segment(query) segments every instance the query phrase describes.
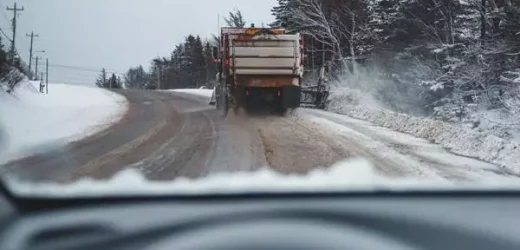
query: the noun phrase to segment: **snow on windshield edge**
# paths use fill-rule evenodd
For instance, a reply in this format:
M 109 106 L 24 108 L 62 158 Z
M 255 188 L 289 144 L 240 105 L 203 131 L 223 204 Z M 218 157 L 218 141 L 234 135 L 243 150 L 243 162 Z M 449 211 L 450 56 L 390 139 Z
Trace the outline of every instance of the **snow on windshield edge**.
M 390 191 L 419 190 L 460 190 L 478 188 L 503 189 L 508 186 L 512 188 L 520 186 L 518 182 L 492 179 L 483 180 L 476 187 L 469 183 L 454 183 L 440 178 L 436 179 L 428 178 L 393 178 L 380 175 L 368 161 L 361 159 L 355 159 L 337 163 L 329 168 L 316 169 L 307 175 L 285 175 L 267 168 L 252 172 L 216 173 L 204 178 L 198 179 L 179 178 L 169 182 L 155 182 L 148 180 L 139 170 L 131 169 L 120 172 L 108 181 L 86 178 L 70 184 L 48 183 L 31 183 L 18 179 L 7 179 L 8 186 L 20 196 L 41 197 L 95 197 L 149 195 L 191 195 L 214 194 L 268 193 L 338 191 L 346 192 L 353 191 Z

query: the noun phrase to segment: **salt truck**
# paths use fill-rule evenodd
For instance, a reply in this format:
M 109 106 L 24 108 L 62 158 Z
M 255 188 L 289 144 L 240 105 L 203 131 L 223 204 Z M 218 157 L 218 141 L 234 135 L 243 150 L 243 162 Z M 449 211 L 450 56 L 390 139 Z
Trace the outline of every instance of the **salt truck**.
M 252 28 L 222 28 L 219 47 L 213 48 L 213 55 L 218 65 L 217 84 L 214 92 L 217 107 L 225 116 L 231 108 L 236 112 L 242 108 L 246 110 L 257 109 L 265 109 L 283 114 L 292 109 L 298 108 L 300 104 L 301 88 L 300 84 L 303 74 L 303 41 L 300 34 L 287 34 L 285 29 L 275 28 Z

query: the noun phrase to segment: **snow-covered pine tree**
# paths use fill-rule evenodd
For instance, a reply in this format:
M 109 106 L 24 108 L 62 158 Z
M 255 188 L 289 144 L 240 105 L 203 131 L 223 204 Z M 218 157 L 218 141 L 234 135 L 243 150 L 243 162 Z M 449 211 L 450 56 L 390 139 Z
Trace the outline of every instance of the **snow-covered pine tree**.
M 236 9 L 232 12 L 229 12 L 229 16 L 225 18 L 225 21 L 228 27 L 233 27 L 242 28 L 246 26 L 246 22 L 240 10 Z
M 107 80 L 107 75 L 106 70 L 107 69 L 103 68 L 100 74 L 96 80 L 96 86 L 101 87 L 99 88 L 104 88 L 106 84 Z

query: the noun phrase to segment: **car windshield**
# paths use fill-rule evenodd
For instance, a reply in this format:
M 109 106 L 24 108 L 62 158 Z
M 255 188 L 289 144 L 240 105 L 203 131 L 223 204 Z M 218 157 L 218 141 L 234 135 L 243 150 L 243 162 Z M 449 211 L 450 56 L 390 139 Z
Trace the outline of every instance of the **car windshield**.
M 310 0 L 195 0 L 191 1 L 139 0 L 42 1 L 2 0 L 0 27 L 0 168 L 2 182 L 16 195 L 39 196 L 79 196 L 276 192 L 406 190 L 517 189 L 520 185 L 520 1 L 390 1 L 362 0 L 340 1 Z

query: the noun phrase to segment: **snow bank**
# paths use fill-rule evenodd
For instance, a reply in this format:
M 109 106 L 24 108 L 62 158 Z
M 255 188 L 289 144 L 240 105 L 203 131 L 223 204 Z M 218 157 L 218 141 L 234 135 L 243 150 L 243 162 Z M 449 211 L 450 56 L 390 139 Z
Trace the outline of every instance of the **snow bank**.
M 82 86 L 62 84 L 49 84 L 49 95 L 39 93 L 37 89 L 40 82 L 26 82 L 21 83 L 12 95 L 0 90 L 0 164 L 21 157 L 38 152 L 47 148 L 39 148 L 39 145 L 61 145 L 88 136 L 105 128 L 121 118 L 127 108 L 127 101 L 123 96 L 103 89 Z
M 372 122 L 374 124 L 419 137 L 441 145 L 455 153 L 483 160 L 503 167 L 515 173 L 520 173 L 520 144 L 485 132 L 470 128 L 460 124 L 452 124 L 426 118 L 416 117 L 401 113 L 394 112 L 380 108 L 373 108 L 369 105 L 365 105 L 362 100 L 357 97 L 356 93 L 349 89 L 339 89 L 332 95 L 328 110 L 337 113 Z

